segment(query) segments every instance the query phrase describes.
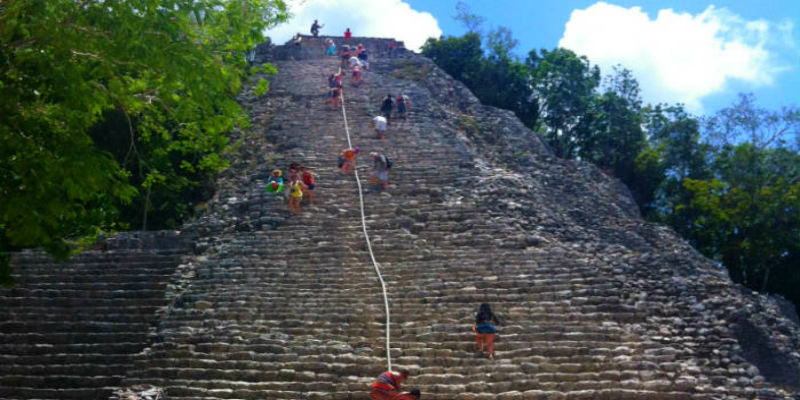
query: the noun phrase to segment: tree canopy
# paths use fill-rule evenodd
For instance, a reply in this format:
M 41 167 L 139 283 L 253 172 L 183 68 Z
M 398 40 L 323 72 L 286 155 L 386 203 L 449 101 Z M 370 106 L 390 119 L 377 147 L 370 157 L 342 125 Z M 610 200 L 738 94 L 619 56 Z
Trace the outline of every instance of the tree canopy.
M 131 225 L 132 220 L 121 218 L 126 212 L 141 218 L 141 226 L 146 228 L 148 212 L 159 207 L 170 209 L 165 214 L 187 207 L 184 197 L 227 165 L 221 156 L 228 143 L 227 133 L 248 124 L 247 116 L 234 99 L 250 69 L 242 54 L 264 40 L 264 29 L 287 18 L 286 5 L 280 0 L 170 0 L 150 1 L 116 0 L 109 1 L 33 0 L 0 3 L 0 132 L 0 254 L 21 247 L 43 247 L 53 255 L 64 257 L 76 249 L 80 239 Z M 0 262 L 0 281 L 10 280 L 8 261 Z M 152 202 L 155 195 L 161 195 L 161 203 Z

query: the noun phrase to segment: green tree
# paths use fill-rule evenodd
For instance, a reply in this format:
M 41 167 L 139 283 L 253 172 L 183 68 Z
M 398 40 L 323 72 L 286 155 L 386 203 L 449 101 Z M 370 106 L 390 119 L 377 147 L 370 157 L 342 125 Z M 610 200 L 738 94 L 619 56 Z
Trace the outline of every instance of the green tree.
M 704 120 L 704 134 L 707 141 L 719 148 L 746 142 L 750 143 L 760 149 L 770 147 L 793 146 L 800 151 L 800 109 L 796 105 L 782 108 L 779 112 L 756 107 L 756 97 L 751 93 L 747 94 L 739 93 L 738 101 L 729 107 L 723 108 L 712 116 Z
M 144 214 L 153 204 L 151 196 L 200 184 L 195 178 L 212 174 L 227 166 L 219 154 L 227 144 L 226 132 L 248 125 L 247 116 L 234 100 L 249 69 L 242 54 L 264 40 L 263 29 L 286 18 L 286 7 L 281 0 L 189 0 L 76 2 L 65 0 L 3 1 L 0 16 L 0 160 L 0 252 L 26 247 L 42 247 L 55 256 L 65 257 L 75 249 L 79 239 L 120 227 L 119 207 L 143 197 Z M 109 145 L 99 147 L 105 126 L 126 143 L 119 163 L 110 150 L 122 147 L 116 139 L 103 142 Z M 1 262 L 0 280 L 10 281 L 8 262 Z M 267 87 L 263 81 L 258 88 L 262 93 Z
M 614 92 L 607 92 L 601 95 L 593 97 L 589 112 L 587 129 L 583 130 L 575 140 L 578 147 L 578 155 L 582 158 L 610 171 L 633 189 L 632 185 L 636 180 L 636 173 L 635 162 L 638 156 L 647 146 L 645 135 L 642 129 L 642 120 L 641 115 L 636 108 L 631 105 L 627 99 Z
M 429 38 L 422 48 L 422 54 L 434 61 L 440 67 L 454 78 L 465 83 L 469 88 L 474 83 L 481 72 L 482 62 L 484 55 L 481 46 L 481 39 L 479 34 L 475 33 L 468 33 L 461 37 L 444 37 L 439 39 Z
M 486 18 L 472 13 L 471 8 L 466 3 L 459 1 L 456 5 L 456 14 L 453 18 L 460 22 L 464 26 L 468 33 L 477 33 L 480 37 L 481 31 L 481 25 L 485 22 Z
M 489 55 L 488 59 L 491 61 L 498 60 L 512 60 L 516 61 L 516 57 L 512 55 L 512 51 L 517 47 L 518 41 L 514 38 L 510 29 L 502 26 L 492 30 L 488 33 L 486 38 Z
M 729 271 L 733 279 L 755 290 L 775 292 L 783 295 L 799 305 L 800 297 L 795 288 L 800 287 L 800 161 L 800 155 L 786 148 L 770 149 L 760 149 L 749 142 L 734 146 L 727 145 L 717 154 L 713 163 L 714 178 L 704 180 L 686 179 L 684 185 L 691 194 L 691 198 L 687 205 L 681 206 L 693 211 L 697 216 L 688 237 L 701 252 L 723 264 Z
M 598 66 L 591 66 L 586 56 L 579 56 L 567 49 L 559 48 L 552 51 L 542 50 L 529 52 L 526 62 L 530 74 L 533 89 L 538 101 L 540 119 L 546 128 L 546 139 L 557 155 L 563 158 L 572 158 L 577 155 L 578 145 L 577 138 L 582 135 L 583 130 L 588 129 L 587 118 L 593 93 L 600 81 L 600 72 Z
M 709 164 L 711 148 L 700 141 L 699 122 L 680 105 L 667 106 L 657 105 L 645 107 L 642 112 L 645 128 L 651 148 L 658 151 L 662 170 L 664 174 L 660 184 L 653 195 L 655 203 L 647 208 L 658 210 L 654 218 L 671 226 L 683 237 L 689 237 L 698 216 L 695 211 L 685 207 L 689 202 L 692 195 L 683 184 L 686 179 L 711 179 L 711 172 Z
M 528 127 L 536 127 L 538 112 L 537 101 L 533 94 L 527 69 L 511 52 L 517 43 L 507 28 L 498 28 L 488 35 L 489 56 L 484 55 L 480 37 L 477 33 L 469 33 L 460 38 L 452 37 L 438 39 L 428 39 L 422 50 L 423 55 L 429 57 L 441 68 L 468 87 L 482 103 L 513 111 Z

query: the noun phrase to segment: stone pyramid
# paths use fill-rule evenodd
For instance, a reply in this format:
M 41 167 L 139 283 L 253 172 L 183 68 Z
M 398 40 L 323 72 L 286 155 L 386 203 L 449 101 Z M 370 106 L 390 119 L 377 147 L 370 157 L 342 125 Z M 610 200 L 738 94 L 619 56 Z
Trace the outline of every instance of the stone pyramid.
M 695 251 L 666 227 L 643 221 L 626 187 L 590 164 L 559 159 L 510 112 L 482 105 L 467 89 L 423 57 L 404 50 L 389 52 L 388 39 L 352 38 L 347 44 L 363 43 L 371 53 L 371 64 L 360 87 L 345 83 L 344 96 L 351 139 L 362 151 L 357 160 L 371 245 L 386 282 L 391 312 L 391 366 L 412 371 L 405 388 L 419 387 L 425 399 L 796 399 L 800 377 L 800 336 L 795 315 L 779 300 L 759 295 L 732 283 L 725 271 Z M 268 95 L 257 99 L 250 87 L 239 96 L 254 125 L 234 133 L 235 153 L 206 212 L 179 232 L 137 232 L 120 235 L 67 262 L 55 263 L 39 252 L 27 251 L 14 256 L 17 287 L 0 291 L 0 399 L 96 399 L 123 398 L 214 399 L 368 399 L 368 384 L 387 368 L 383 297 L 362 232 L 358 192 L 354 177 L 336 172 L 336 157 L 347 145 L 343 114 L 326 103 L 327 76 L 338 68 L 338 57 L 324 57 L 324 38 L 305 37 L 300 46 L 261 46 L 255 58 L 278 66 Z M 307 166 L 316 174 L 315 206 L 303 202 L 301 217 L 289 215 L 284 197 L 265 193 L 267 172 L 294 161 Z M 488 301 L 500 318 L 494 361 L 477 351 L 471 328 L 477 305 Z M 386 139 L 378 139 L 369 124 L 386 94 L 406 94 L 412 99 L 409 120 L 392 119 Z M 370 151 L 384 152 L 393 162 L 388 191 L 369 185 Z

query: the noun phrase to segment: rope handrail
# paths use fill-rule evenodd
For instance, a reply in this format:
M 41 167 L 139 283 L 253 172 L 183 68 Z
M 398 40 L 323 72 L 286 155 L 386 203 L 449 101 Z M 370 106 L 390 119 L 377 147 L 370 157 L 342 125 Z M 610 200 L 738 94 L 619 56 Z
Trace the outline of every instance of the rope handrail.
M 391 357 L 390 352 L 390 312 L 386 286 L 381 273 L 380 267 L 376 260 L 372 249 L 370 240 L 366 225 L 365 209 L 364 205 L 362 185 L 361 185 L 357 169 L 354 163 L 353 167 L 355 178 L 358 188 L 362 228 L 366 242 L 368 251 L 375 271 L 380 282 L 384 300 L 386 319 L 386 355 L 388 370 L 392 371 Z M 344 122 L 346 136 L 349 148 L 353 148 L 350 135 L 343 91 L 340 87 L 340 97 L 342 104 L 342 111 Z

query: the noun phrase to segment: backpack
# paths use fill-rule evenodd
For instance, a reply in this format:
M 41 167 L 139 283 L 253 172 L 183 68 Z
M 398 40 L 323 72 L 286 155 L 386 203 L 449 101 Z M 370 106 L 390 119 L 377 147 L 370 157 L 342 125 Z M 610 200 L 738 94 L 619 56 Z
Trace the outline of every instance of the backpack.
M 386 161 L 386 166 L 387 170 L 391 168 L 392 164 L 390 160 L 384 155 L 384 157 Z

